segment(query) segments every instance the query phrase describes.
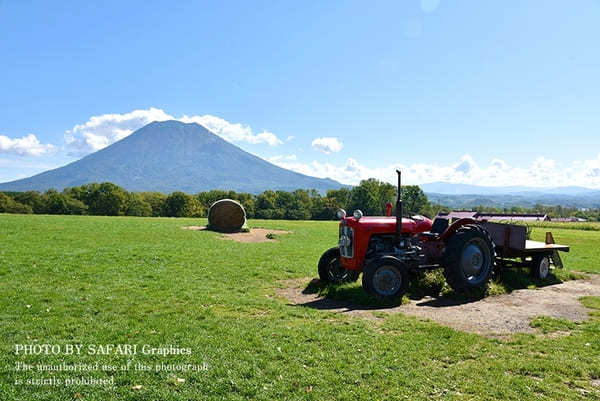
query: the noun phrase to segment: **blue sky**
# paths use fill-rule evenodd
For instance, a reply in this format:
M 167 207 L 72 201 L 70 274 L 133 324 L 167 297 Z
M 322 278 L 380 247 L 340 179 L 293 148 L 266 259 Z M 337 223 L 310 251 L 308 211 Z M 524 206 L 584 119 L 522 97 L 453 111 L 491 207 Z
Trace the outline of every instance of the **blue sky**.
M 402 167 L 409 182 L 420 183 L 440 180 L 485 185 L 579 185 L 600 188 L 600 0 L 510 2 L 425 0 L 405 1 L 198 2 L 74 1 L 40 2 L 0 0 L 0 182 L 25 177 L 69 162 L 125 136 L 151 119 L 175 118 L 203 123 L 226 139 L 248 151 L 294 170 L 351 183 L 370 176 L 391 181 L 396 167 Z

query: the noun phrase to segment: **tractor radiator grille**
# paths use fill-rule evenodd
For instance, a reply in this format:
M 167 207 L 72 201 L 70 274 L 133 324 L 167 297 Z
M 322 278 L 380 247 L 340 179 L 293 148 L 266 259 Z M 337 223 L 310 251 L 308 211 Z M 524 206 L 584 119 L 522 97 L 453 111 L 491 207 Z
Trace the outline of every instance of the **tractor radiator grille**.
M 348 258 L 353 258 L 353 237 L 354 231 L 352 228 L 345 226 L 340 226 L 339 235 L 339 246 L 341 257 Z

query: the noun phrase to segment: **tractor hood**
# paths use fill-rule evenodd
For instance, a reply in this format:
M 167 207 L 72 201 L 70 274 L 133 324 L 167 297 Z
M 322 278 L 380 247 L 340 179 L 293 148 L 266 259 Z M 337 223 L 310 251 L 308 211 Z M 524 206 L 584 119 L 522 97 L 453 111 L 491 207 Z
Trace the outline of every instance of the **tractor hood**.
M 373 233 L 386 234 L 394 234 L 396 230 L 396 217 L 380 216 L 365 216 L 357 220 L 353 217 L 346 217 L 340 221 L 340 224 L 356 229 Z M 432 221 L 428 218 L 421 216 L 413 216 L 413 218 L 402 218 L 402 233 L 415 234 L 428 231 L 432 228 Z

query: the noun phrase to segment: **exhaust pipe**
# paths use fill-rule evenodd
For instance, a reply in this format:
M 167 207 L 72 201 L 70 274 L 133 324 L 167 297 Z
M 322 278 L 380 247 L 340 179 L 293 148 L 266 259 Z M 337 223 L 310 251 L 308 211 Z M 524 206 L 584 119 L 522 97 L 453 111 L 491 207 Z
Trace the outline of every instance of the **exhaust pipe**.
M 397 199 L 396 204 L 396 232 L 395 234 L 396 238 L 396 242 L 399 243 L 402 235 L 402 217 L 403 211 L 402 206 L 401 183 L 401 170 L 396 170 L 398 177 Z

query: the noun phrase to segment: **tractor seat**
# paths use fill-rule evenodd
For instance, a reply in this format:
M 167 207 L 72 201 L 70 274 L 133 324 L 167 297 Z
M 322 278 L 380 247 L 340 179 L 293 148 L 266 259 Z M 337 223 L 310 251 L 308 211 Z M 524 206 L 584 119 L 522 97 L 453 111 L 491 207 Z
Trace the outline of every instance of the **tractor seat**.
M 445 232 L 449 225 L 449 220 L 444 218 L 438 218 L 434 219 L 434 220 L 430 231 L 421 233 L 420 235 L 429 239 L 439 239 L 440 235 Z

